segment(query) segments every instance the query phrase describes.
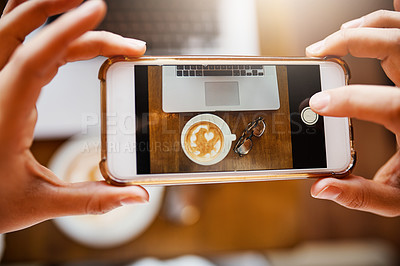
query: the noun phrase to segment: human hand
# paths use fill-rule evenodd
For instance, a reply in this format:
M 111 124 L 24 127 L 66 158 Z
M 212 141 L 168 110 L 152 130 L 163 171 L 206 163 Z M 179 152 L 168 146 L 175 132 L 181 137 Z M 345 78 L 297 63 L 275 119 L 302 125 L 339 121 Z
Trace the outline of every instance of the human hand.
M 344 24 L 340 30 L 321 41 L 308 47 L 306 51 L 307 55 L 321 57 L 329 55 L 342 56 L 349 54 L 358 57 L 376 58 L 381 60 L 381 64 L 388 77 L 398 86 L 400 85 L 400 51 L 398 47 L 400 20 L 400 13 L 395 11 L 378 11 Z M 313 197 L 332 200 L 346 207 L 391 217 L 400 215 L 400 152 L 397 152 L 375 175 L 373 179 L 369 180 L 355 175 L 351 175 L 343 179 L 325 178 L 316 181 L 310 190 Z M 399 143 L 400 129 L 400 91 L 397 87 L 354 85 L 318 93 L 310 99 L 310 107 L 322 116 L 352 117 L 381 124 L 394 133 Z M 400 1 L 395 1 L 395 8 L 400 7 Z
M 0 186 L 0 233 L 22 229 L 50 218 L 68 215 L 104 213 L 122 205 L 148 201 L 148 192 L 139 186 L 125 187 L 112 187 L 103 182 L 88 182 L 69 184 L 60 180 L 48 169 L 38 163 L 30 152 L 37 115 L 35 105 L 42 87 L 54 77 L 59 67 L 67 62 L 92 58 L 99 55 L 109 56 L 119 54 L 139 56 L 145 52 L 145 43 L 134 39 L 127 39 L 111 33 L 88 31 L 95 27 L 105 15 L 106 7 L 103 1 L 95 0 L 88 1 L 75 9 L 83 0 L 33 0 L 29 1 L 19 0 L 9 0 L 0 20 L 0 81 L 0 155 Z M 32 39 L 23 43 L 25 36 L 44 23 L 48 16 L 64 12 L 68 12 L 43 29 Z

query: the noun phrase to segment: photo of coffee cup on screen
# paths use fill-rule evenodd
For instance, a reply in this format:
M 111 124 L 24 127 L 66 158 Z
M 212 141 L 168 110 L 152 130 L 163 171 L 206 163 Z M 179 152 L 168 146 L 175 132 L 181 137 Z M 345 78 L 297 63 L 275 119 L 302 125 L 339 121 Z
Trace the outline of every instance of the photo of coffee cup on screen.
M 232 142 L 236 139 L 236 135 L 232 134 L 226 122 L 217 116 L 210 114 L 203 114 L 194 117 L 186 124 L 182 131 L 181 140 L 181 145 L 186 156 L 194 162 L 201 165 L 212 165 L 217 163 L 224 159 L 230 150 Z

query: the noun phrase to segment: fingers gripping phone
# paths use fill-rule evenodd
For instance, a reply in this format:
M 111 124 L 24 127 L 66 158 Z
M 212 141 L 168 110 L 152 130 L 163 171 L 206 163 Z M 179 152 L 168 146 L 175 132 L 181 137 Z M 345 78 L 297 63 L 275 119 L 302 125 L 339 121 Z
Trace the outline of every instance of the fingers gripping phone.
M 337 59 L 324 60 L 301 58 L 286 59 L 251 57 L 217 57 L 213 58 L 199 57 L 146 57 L 138 59 L 118 57 L 106 60 L 99 73 L 102 90 L 102 159 L 100 163 L 101 172 L 109 183 L 121 185 L 138 184 L 178 184 L 288 179 L 326 176 L 330 175 L 341 176 L 348 174 L 355 162 L 350 122 L 348 118 L 322 117 L 312 111 L 308 104 L 311 96 L 319 91 L 332 89 L 347 84 L 349 76 L 345 63 Z

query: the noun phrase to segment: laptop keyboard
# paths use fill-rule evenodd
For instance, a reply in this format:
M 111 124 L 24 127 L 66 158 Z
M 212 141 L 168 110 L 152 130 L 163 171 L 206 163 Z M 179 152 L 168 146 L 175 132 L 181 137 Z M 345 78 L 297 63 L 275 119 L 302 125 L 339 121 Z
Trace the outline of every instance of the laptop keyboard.
M 183 77 L 216 76 L 249 76 L 251 77 L 264 76 L 264 72 L 263 65 L 177 65 L 176 68 L 176 75 L 179 77 Z
M 214 0 L 107 0 L 108 10 L 106 17 L 98 29 L 110 31 L 128 37 L 140 39 L 147 42 L 147 54 L 157 55 L 164 54 L 179 54 L 183 49 L 192 48 L 212 48 L 216 46 L 216 39 L 219 34 L 219 30 L 218 1 Z

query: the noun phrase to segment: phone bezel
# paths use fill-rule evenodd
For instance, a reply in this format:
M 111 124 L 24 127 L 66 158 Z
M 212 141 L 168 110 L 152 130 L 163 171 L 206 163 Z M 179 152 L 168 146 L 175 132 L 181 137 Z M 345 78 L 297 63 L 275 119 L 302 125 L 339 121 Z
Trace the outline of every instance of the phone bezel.
M 141 58 L 115 57 L 107 60 L 102 66 L 98 75 L 101 81 L 102 131 L 101 141 L 102 149 L 100 169 L 107 182 L 116 185 L 143 185 L 160 184 L 164 185 L 181 184 L 228 182 L 267 180 L 296 179 L 315 177 L 332 176 L 340 177 L 347 175 L 354 166 L 356 156 L 353 145 L 352 128 L 350 119 L 324 117 L 325 125 L 328 168 L 318 169 L 295 169 L 230 172 L 214 172 L 167 174 L 134 175 L 135 169 L 131 161 L 135 162 L 135 153 L 112 153 L 108 144 L 112 140 L 123 145 L 129 137 L 111 133 L 109 117 L 117 113 L 133 112 L 133 108 L 127 106 L 134 106 L 134 97 L 126 97 L 133 86 L 133 79 L 126 78 L 119 66 L 128 69 L 135 65 L 198 64 L 210 63 L 210 61 L 216 64 L 232 64 L 236 62 L 240 64 L 259 64 L 294 65 L 299 64 L 322 65 L 326 67 L 321 69 L 321 79 L 322 91 L 330 88 L 347 85 L 350 75 L 348 68 L 344 61 L 336 58 L 276 58 L 254 57 L 145 57 Z M 112 84 L 114 78 L 118 80 L 118 90 L 120 97 L 124 98 L 125 105 L 113 105 L 110 99 L 115 88 Z M 332 142 L 332 130 L 336 130 L 339 126 L 344 133 L 344 142 L 348 140 L 348 145 L 344 146 L 336 145 L 334 139 Z M 330 76 L 329 69 L 335 69 L 336 73 L 339 73 L 340 79 Z M 336 154 L 346 154 L 345 160 L 342 156 Z M 133 99 L 129 104 L 126 99 Z M 335 163 L 338 158 L 340 163 Z M 330 87 L 325 86 L 330 83 Z

